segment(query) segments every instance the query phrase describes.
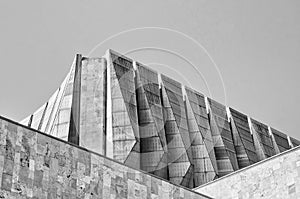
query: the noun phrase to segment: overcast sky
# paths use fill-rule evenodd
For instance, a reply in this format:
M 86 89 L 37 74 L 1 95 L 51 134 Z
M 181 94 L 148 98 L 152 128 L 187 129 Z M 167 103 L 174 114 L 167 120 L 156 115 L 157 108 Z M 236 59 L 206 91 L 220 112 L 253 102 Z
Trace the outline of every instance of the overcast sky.
M 189 1 L 168 0 L 160 1 L 83 1 L 11 1 L 0 1 L 0 56 L 1 60 L 0 71 L 0 115 L 19 121 L 33 112 L 46 101 L 59 86 L 66 75 L 76 53 L 80 53 L 86 56 L 98 44 L 113 35 L 130 29 L 146 27 L 161 27 L 159 28 L 147 28 L 128 31 L 102 43 L 90 56 L 102 56 L 108 47 L 150 66 L 163 73 L 179 80 L 185 84 L 224 104 L 224 103 L 248 115 L 296 138 L 300 138 L 298 126 L 300 119 L 299 67 L 300 59 L 300 0 L 254 0 L 250 1 L 236 0 L 205 1 L 201 0 Z M 209 60 L 208 53 L 213 60 Z

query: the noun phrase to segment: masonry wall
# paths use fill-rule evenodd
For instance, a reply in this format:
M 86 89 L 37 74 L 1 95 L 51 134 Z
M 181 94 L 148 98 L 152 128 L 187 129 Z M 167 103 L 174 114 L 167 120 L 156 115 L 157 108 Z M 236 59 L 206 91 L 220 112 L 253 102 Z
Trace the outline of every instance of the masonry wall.
M 141 171 L 135 170 L 114 161 L 82 148 L 74 146 L 58 139 L 22 126 L 8 120 L 0 117 L 0 198 L 60 198 L 72 199 L 87 198 L 91 199 L 96 198 L 183 198 L 188 198 L 198 199 L 210 198 L 184 188 L 147 174 Z
M 199 192 L 206 194 L 215 198 L 228 199 L 246 199 L 250 198 L 261 199 L 281 199 L 300 198 L 300 147 L 298 147 L 272 157 L 243 169 L 200 187 L 193 189 Z

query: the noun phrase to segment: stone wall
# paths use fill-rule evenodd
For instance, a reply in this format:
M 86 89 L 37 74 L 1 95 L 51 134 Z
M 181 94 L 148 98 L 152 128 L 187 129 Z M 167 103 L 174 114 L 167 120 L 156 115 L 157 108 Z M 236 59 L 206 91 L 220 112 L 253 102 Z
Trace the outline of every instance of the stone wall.
M 300 148 L 298 147 L 277 155 L 265 160 L 233 173 L 200 187 L 193 189 L 199 192 L 203 193 L 216 198 L 227 199 L 246 199 L 250 198 L 257 199 L 281 199 L 300 198 Z
M 0 118 L 0 198 L 67 198 L 71 199 L 78 198 L 138 198 L 189 198 L 198 199 L 210 198 L 152 176 L 141 171 L 135 170 L 114 161 L 82 148 L 80 148 L 58 139 L 25 127 L 1 117 Z

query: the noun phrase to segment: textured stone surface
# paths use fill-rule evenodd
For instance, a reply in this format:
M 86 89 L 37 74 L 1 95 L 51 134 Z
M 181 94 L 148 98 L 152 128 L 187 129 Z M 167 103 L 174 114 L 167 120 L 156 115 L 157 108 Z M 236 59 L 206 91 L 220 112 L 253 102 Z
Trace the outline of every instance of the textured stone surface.
M 105 198 L 171 198 L 186 198 L 198 199 L 209 198 L 196 193 L 187 189 L 175 185 L 137 170 L 132 169 L 126 166 L 92 152 L 74 146 L 50 136 L 35 131 L 16 124 L 12 122 L 0 117 L 0 198 L 49 198 L 77 199 L 82 198 L 88 199 Z
M 106 146 L 105 142 L 106 136 L 106 128 L 105 120 L 106 112 L 105 114 L 106 107 L 105 109 L 106 97 L 105 99 L 106 91 L 105 85 L 106 83 L 106 63 L 105 59 L 97 58 L 85 58 L 82 60 L 81 83 L 80 116 L 80 126 L 79 145 L 83 147 L 96 152 L 104 156 Z
M 216 198 L 229 199 L 248 199 L 252 198 L 259 199 L 281 199 L 300 198 L 300 147 L 298 147 L 272 157 L 242 170 L 236 172 L 200 187 L 193 190 L 203 193 Z

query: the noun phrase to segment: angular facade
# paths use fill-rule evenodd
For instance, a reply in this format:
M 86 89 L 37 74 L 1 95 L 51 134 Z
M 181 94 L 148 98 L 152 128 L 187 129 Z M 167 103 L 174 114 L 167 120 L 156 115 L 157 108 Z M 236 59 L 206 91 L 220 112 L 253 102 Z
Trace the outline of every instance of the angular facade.
M 194 165 L 194 182 L 196 187 L 211 181 L 217 178 L 218 174 L 217 162 L 216 159 L 213 140 L 209 123 L 209 120 L 206 109 L 205 98 L 203 95 L 191 89 L 186 87 L 186 106 L 188 122 L 188 127 L 190 135 L 192 154 Z
M 234 145 L 233 134 L 231 133 L 230 124 L 228 120 L 226 108 L 225 106 L 211 99 L 208 99 L 209 109 L 209 118 L 211 129 L 213 140 L 214 147 L 218 169 L 218 174 L 220 177 L 230 173 L 238 169 L 238 165 L 236 153 Z
M 162 94 L 164 111 L 163 115 L 165 119 L 165 128 L 168 151 L 169 175 L 169 179 L 171 182 L 189 187 L 193 187 L 193 162 L 191 146 L 186 116 L 185 105 L 183 100 L 182 89 L 182 85 L 178 82 L 167 77 L 162 74 Z
M 257 162 L 258 160 L 255 149 L 255 146 L 252 134 L 251 134 L 247 116 L 231 108 L 230 107 L 231 118 L 230 116 L 231 129 L 233 137 L 234 144 L 238 162 L 239 168 L 243 168 L 248 166 Z
M 111 102 L 111 112 L 110 112 L 112 119 L 112 131 L 107 133 L 111 133 L 112 139 L 112 148 L 113 154 L 112 158 L 118 161 L 122 162 L 135 168 L 140 168 L 140 138 L 138 126 L 137 104 L 136 100 L 135 85 L 133 62 L 132 60 L 116 53 L 110 53 L 108 57 L 109 70 L 110 76 L 110 90 L 111 95 L 109 99 Z
M 275 147 L 276 151 L 276 153 L 280 153 L 290 149 L 292 147 L 289 145 L 288 136 L 273 128 L 271 128 L 271 130 L 273 137 L 273 146 Z
M 146 172 L 167 180 L 175 184 L 191 188 L 199 186 L 287 150 L 300 145 L 300 142 L 269 126 L 255 120 L 240 112 L 219 103 L 190 88 L 184 86 L 175 80 L 159 73 L 144 65 L 109 49 L 103 57 L 91 58 L 76 55 L 70 71 L 62 84 L 46 103 L 31 115 L 20 122 L 29 127 L 95 152 L 119 162 L 134 169 L 140 169 Z
M 272 138 L 269 131 L 268 126 L 253 119 L 250 119 L 252 124 L 251 127 L 253 134 L 255 146 L 259 160 L 262 160 L 272 156 L 276 154 L 276 153 L 273 143 Z
M 167 168 L 168 160 L 168 153 L 167 144 L 164 126 L 163 110 L 158 79 L 158 73 L 143 65 L 139 63 L 136 63 L 137 70 L 136 71 L 136 86 L 137 104 L 139 119 L 139 128 L 141 148 L 141 169 L 148 172 L 152 173 L 158 176 L 163 178 L 168 179 L 168 172 Z

